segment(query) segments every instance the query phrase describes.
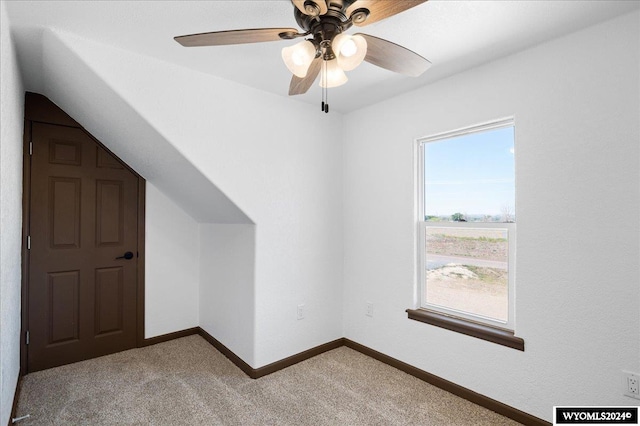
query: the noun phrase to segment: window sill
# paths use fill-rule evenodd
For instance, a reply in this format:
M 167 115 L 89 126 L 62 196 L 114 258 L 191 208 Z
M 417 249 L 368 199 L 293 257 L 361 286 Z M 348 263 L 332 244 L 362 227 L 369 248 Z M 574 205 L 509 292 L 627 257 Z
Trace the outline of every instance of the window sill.
M 453 331 L 519 350 L 524 352 L 524 339 L 515 336 L 513 332 L 496 328 L 449 316 L 423 309 L 407 309 L 408 318 Z

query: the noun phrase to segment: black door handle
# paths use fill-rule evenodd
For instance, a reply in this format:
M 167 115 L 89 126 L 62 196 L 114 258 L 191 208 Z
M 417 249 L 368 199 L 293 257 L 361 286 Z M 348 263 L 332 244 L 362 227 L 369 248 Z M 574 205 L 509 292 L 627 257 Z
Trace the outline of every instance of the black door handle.
M 125 255 L 117 257 L 114 259 L 124 259 L 129 260 L 133 258 L 134 256 L 132 252 L 129 251 L 123 254 Z

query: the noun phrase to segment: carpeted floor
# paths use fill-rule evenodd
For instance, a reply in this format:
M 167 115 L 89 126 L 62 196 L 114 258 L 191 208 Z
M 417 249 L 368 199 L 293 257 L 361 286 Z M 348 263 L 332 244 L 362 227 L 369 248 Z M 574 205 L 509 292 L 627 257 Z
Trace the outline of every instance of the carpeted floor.
M 250 379 L 200 336 L 195 335 L 144 348 L 133 350 L 30 374 L 23 378 L 18 405 L 17 416 L 30 415 L 18 425 L 113 425 L 117 424 L 186 425 L 472 425 L 516 425 L 513 421 L 446 392 L 346 347 L 341 347 L 257 380 Z

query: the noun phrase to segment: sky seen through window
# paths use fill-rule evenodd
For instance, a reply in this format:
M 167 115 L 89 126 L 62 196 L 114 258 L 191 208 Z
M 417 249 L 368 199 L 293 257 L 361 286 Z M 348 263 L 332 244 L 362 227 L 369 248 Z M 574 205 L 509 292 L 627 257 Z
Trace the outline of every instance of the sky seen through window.
M 510 126 L 426 143 L 424 147 L 425 209 L 425 216 L 449 217 L 456 213 L 462 213 L 469 219 L 486 216 L 501 216 L 507 207 L 511 214 L 515 215 L 515 199 L 514 128 Z

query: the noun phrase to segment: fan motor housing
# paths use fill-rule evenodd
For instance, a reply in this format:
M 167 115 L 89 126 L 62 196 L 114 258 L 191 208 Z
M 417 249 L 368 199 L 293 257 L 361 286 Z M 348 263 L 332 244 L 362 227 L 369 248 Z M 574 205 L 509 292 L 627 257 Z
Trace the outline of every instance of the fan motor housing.
M 294 8 L 294 14 L 296 21 L 301 28 L 313 35 L 315 40 L 324 41 L 330 41 L 337 35 L 351 27 L 352 23 L 341 10 L 329 9 L 326 14 L 316 17 L 304 14 L 298 8 Z

